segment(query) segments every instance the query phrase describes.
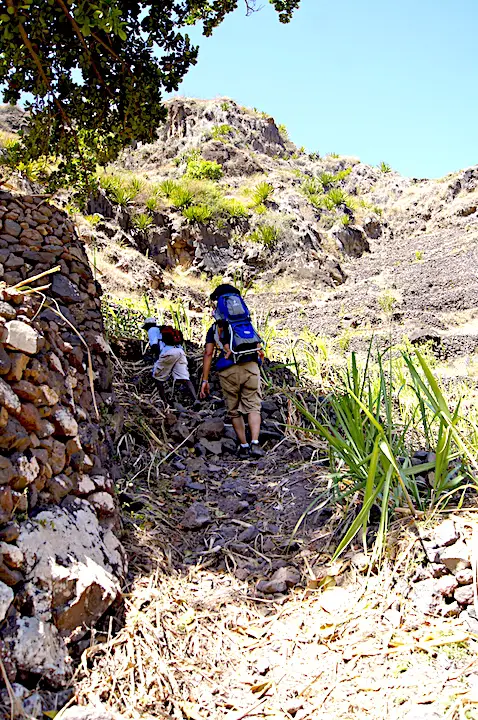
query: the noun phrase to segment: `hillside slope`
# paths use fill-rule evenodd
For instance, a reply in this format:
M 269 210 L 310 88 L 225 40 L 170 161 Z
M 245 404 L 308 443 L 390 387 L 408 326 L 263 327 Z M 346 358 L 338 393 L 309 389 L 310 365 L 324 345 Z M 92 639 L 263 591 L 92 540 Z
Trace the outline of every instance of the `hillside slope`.
M 205 280 L 227 277 L 254 283 L 249 302 L 276 321 L 278 328 L 309 328 L 315 333 L 338 336 L 346 333 L 353 347 L 374 333 L 393 333 L 395 338 L 413 335 L 440 339 L 447 353 L 470 352 L 477 346 L 478 165 L 438 180 L 406 179 L 386 166 L 371 167 L 354 158 L 332 155 L 308 154 L 288 140 L 286 130 L 265 113 L 242 107 L 229 98 L 202 100 L 176 98 L 168 102 L 168 120 L 158 131 L 158 141 L 130 149 L 101 176 L 102 192 L 88 203 L 90 215 L 99 214 L 92 226 L 85 223 L 81 230 L 93 249 L 91 256 L 106 291 L 113 295 L 131 296 L 157 292 L 177 267 Z M 4 127 L 9 114 L 0 113 Z

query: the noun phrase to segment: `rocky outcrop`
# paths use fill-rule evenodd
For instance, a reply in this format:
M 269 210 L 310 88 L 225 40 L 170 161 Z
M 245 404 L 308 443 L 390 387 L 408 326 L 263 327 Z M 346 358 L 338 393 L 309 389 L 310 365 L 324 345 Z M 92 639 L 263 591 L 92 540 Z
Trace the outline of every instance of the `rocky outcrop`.
M 16 105 L 2 104 L 0 107 L 0 130 L 13 133 L 18 132 L 25 123 L 26 114 L 20 106 Z
M 108 452 L 98 410 L 105 403 L 110 404 L 112 372 L 108 346 L 103 337 L 99 290 L 92 277 L 85 252 L 67 215 L 41 199 L 0 193 L 0 408 L 0 621 L 0 645 L 6 671 L 11 682 L 38 680 L 51 687 L 60 687 L 71 674 L 68 646 L 84 635 L 118 597 L 126 568 L 124 551 L 113 533 L 119 522 L 112 481 L 108 473 Z

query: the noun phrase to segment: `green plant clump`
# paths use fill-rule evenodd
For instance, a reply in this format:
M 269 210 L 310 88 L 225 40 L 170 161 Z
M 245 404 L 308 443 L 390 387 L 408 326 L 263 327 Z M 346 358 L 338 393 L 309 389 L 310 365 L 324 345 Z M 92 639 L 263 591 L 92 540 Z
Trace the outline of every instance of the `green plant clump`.
M 231 135 L 235 132 L 234 128 L 228 124 L 217 125 L 213 126 L 210 134 L 212 139 L 217 140 L 224 140 L 225 137 Z
M 188 161 L 187 168 L 185 175 L 186 178 L 201 180 L 199 179 L 219 180 L 223 174 L 222 166 L 218 163 L 214 161 L 209 161 L 202 159 L 196 159 Z
M 251 241 L 260 243 L 261 244 L 268 248 L 273 247 L 276 243 L 279 237 L 279 233 L 278 229 L 271 225 L 267 224 L 263 224 L 258 226 L 255 230 L 250 233 L 248 237 Z
M 252 201 L 254 206 L 264 205 L 267 201 L 272 199 L 274 188 L 270 183 L 264 182 L 260 182 L 254 187 L 252 195 Z
M 382 173 L 390 173 L 392 170 L 391 166 L 388 164 L 382 161 L 379 165 L 379 169 L 380 169 Z
M 389 351 L 379 355 L 373 366 L 370 348 L 364 366 L 360 367 L 354 352 L 347 370 L 338 374 L 334 391 L 329 397 L 329 410 L 312 411 L 302 402 L 294 401 L 310 428 L 307 432 L 321 436 L 329 444 L 333 499 L 341 504 L 350 521 L 335 551 L 336 558 L 346 549 L 361 529 L 365 552 L 370 534 L 370 514 L 373 507 L 377 508 L 380 517 L 374 540 L 374 554 L 377 559 L 382 557 L 389 520 L 396 508 L 406 508 L 410 515 L 445 504 L 453 493 L 462 491 L 478 468 L 475 445 L 478 431 L 469 418 L 460 413 L 460 399 L 453 409 L 446 400 L 424 355 L 419 351 Z M 416 466 L 412 461 L 417 446 L 433 450 L 433 456 Z M 335 418 L 332 425 L 329 420 L 330 411 Z M 358 507 L 355 499 L 360 496 Z
M 210 207 L 203 205 L 192 205 L 183 209 L 183 215 L 188 221 L 192 223 L 194 222 L 202 224 L 207 223 L 213 216 L 213 211 Z
M 180 209 L 185 208 L 191 205 L 194 201 L 194 194 L 189 188 L 177 185 L 171 192 L 169 196 L 169 199 L 173 207 Z
M 153 225 L 153 219 L 150 214 L 146 213 L 138 213 L 132 217 L 132 222 L 135 227 L 140 230 L 145 230 Z
M 230 219 L 239 219 L 245 217 L 247 217 L 248 213 L 247 209 L 244 204 L 237 200 L 233 198 L 225 198 L 222 202 L 222 208 Z

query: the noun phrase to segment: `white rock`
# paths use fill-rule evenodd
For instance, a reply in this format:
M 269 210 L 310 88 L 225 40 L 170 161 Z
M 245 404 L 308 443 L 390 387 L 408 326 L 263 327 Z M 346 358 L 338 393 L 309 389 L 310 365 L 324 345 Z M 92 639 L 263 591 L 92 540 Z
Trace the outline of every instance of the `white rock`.
M 21 617 L 16 620 L 15 633 L 12 652 L 12 660 L 16 663 L 18 670 L 39 675 L 55 687 L 61 687 L 71 675 L 71 666 L 66 645 L 54 626 L 35 617 Z
M 0 581 L 0 622 L 3 621 L 14 598 L 14 594 L 12 588 L 8 586 L 4 583 Z
M 115 515 L 115 508 L 114 501 L 112 497 L 109 493 L 105 492 L 96 492 L 89 496 L 88 500 L 93 506 L 101 518 L 102 517 L 109 517 Z
M 95 485 L 89 476 L 85 474 L 80 474 L 78 481 L 78 492 L 82 495 L 87 495 L 94 492 L 96 489 Z
M 61 714 L 62 720 L 115 720 L 119 717 L 103 706 L 101 705 L 87 705 L 89 706 L 81 707 L 77 706 L 68 708 Z
M 78 425 L 76 421 L 69 411 L 62 407 L 59 407 L 54 413 L 52 418 L 57 431 L 63 435 L 69 437 L 75 437 L 78 433 Z
M 126 571 L 125 555 L 119 542 L 111 533 L 100 528 L 96 513 L 87 501 L 77 499 L 65 507 L 54 506 L 41 512 L 32 520 L 24 524 L 16 544 L 23 552 L 25 560 L 26 588 L 35 616 L 47 621 L 54 621 L 62 634 L 70 639 L 77 638 L 102 615 L 120 593 L 121 583 Z
M 11 348 L 18 351 L 32 355 L 38 352 L 39 336 L 38 332 L 32 327 L 26 323 L 18 320 L 12 320 L 4 324 L 7 332 L 6 344 Z

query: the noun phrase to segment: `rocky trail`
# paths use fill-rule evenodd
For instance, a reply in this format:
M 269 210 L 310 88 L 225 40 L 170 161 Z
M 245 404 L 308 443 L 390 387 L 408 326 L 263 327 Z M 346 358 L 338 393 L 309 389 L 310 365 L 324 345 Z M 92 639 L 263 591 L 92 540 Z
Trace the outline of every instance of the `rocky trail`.
M 476 659 L 477 628 L 457 617 L 460 608 L 444 617 L 443 605 L 454 600 L 439 595 L 417 533 L 406 517 L 394 523 L 389 536 L 389 559 L 380 571 L 369 571 L 359 546 L 333 563 L 332 550 L 353 512 L 353 502 L 346 513 L 329 499 L 329 473 L 319 443 L 315 448 L 290 432 L 266 442 L 267 456 L 257 461 L 239 461 L 229 453 L 223 407 L 217 399 L 198 413 L 177 404 L 164 413 L 144 377 L 130 377 L 136 363 L 119 393 L 126 421 L 114 440 L 124 527 L 123 540 L 130 564 L 123 611 L 109 617 L 84 646 L 74 685 L 76 702 L 107 708 L 125 718 L 190 718 L 194 720 L 241 720 L 245 718 L 408 718 L 473 718 L 478 678 Z M 457 515 L 452 531 L 445 521 L 435 533 L 425 526 L 420 531 L 437 556 L 469 533 L 473 516 L 469 511 Z M 266 416 L 288 411 L 278 392 L 265 400 Z M 155 439 L 168 442 L 168 452 L 159 455 Z M 145 419 L 140 428 L 131 418 Z

